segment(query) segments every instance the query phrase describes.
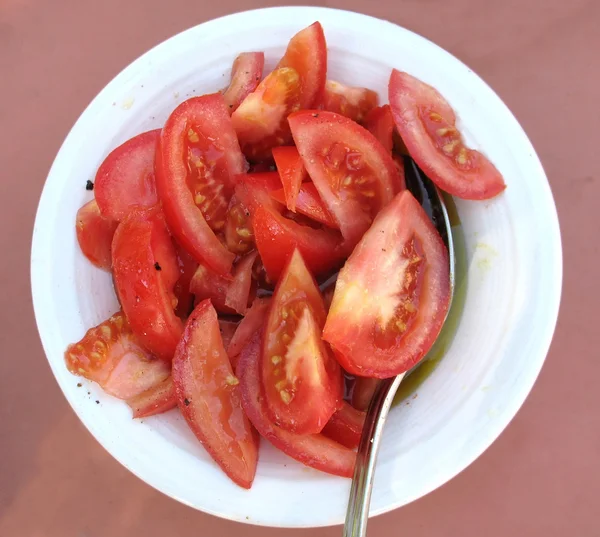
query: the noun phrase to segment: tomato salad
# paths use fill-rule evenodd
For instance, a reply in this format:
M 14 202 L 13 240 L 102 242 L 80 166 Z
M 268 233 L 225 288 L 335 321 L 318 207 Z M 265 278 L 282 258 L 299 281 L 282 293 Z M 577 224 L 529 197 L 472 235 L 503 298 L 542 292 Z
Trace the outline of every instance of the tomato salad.
M 406 188 L 402 155 L 409 155 L 440 189 L 464 199 L 479 200 L 496 196 L 506 187 L 500 173 L 483 154 L 464 145 L 452 107 L 434 88 L 406 73 L 393 69 L 389 84 L 389 104 L 380 105 L 376 92 L 327 80 L 327 48 L 322 26 L 317 22 L 294 35 L 274 70 L 263 77 L 264 53 L 244 52 L 234 60 L 230 86 L 213 94 L 190 98 L 175 108 L 161 129 L 139 134 L 112 151 L 99 168 L 94 183 L 87 182 L 96 197 L 77 212 L 76 229 L 81 250 L 93 264 L 112 273 L 121 309 L 65 351 L 67 369 L 98 384 L 109 394 L 126 401 L 138 419 L 178 408 L 192 431 L 223 471 L 240 487 L 250 488 L 256 473 L 260 435 L 294 459 L 330 474 L 351 478 L 367 405 L 378 380 L 408 371 L 427 353 L 438 335 L 449 306 L 449 256 L 442 239 L 416 199 Z

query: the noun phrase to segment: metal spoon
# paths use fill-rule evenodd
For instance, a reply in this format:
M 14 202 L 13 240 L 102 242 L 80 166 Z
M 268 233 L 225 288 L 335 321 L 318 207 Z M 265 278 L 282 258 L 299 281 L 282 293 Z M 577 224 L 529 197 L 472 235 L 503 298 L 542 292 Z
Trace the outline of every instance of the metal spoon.
M 376 462 L 385 423 L 395 395 L 404 377 L 410 374 L 412 370 L 392 378 L 383 380 L 376 389 L 367 412 L 364 428 L 358 450 L 343 533 L 343 537 L 365 537 Z M 418 168 L 411 159 L 407 159 L 407 172 L 410 165 L 410 175 L 407 173 L 407 186 L 428 211 L 449 251 L 450 302 L 453 296 L 455 275 L 455 262 L 450 220 L 446 207 L 440 192 L 433 184 Z

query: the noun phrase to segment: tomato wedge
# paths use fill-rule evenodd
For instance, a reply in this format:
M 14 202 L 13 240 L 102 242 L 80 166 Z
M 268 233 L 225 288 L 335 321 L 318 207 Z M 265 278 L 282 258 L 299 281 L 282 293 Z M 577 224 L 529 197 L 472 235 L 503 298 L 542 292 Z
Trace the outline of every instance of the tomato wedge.
M 240 323 L 236 320 L 223 319 L 219 319 L 219 328 L 223 345 L 223 346 L 227 352 L 227 350 L 234 335 L 237 330 L 237 328 Z
M 206 267 L 200 264 L 190 283 L 190 289 L 198 301 L 206 299 L 211 299 L 213 305 L 220 313 L 238 313 L 243 315 L 247 311 L 252 280 L 252 268 L 258 252 L 254 251 L 240 260 L 233 270 L 233 279 L 224 277 L 216 274 Z
M 126 401 L 128 405 L 133 411 L 133 418 L 143 418 L 163 413 L 177 407 L 177 401 L 174 384 L 170 374 L 167 378 L 143 392 L 131 398 Z
M 154 166 L 156 148 L 160 135 L 160 128 L 133 137 L 115 149 L 108 155 L 99 168 L 95 177 L 94 190 L 95 198 L 102 214 L 108 218 L 118 221 L 122 220 L 133 208 L 142 209 L 152 207 L 158 203 L 155 183 Z
M 223 96 L 218 93 L 190 99 L 179 105 L 167 120 L 160 137 L 155 164 L 157 189 L 169 228 L 179 243 L 199 262 L 203 262 L 216 273 L 223 275 L 228 274 L 235 256 L 224 247 L 216 234 L 223 231 L 228 208 L 234 185 L 232 175 L 245 172 L 246 164 L 240 149 Z
M 344 116 L 356 122 L 362 123 L 370 111 L 378 105 L 379 99 L 376 92 L 367 88 L 357 87 L 349 87 L 332 80 L 327 80 L 325 87 L 324 98 L 322 104 L 322 108 L 327 111 L 333 112 Z
M 270 302 L 270 298 L 256 298 L 244 317 L 238 325 L 236 330 L 229 344 L 226 349 L 232 363 L 232 367 L 236 372 L 239 355 L 243 349 L 248 343 L 255 332 L 263 326 Z
M 351 403 L 354 408 L 360 411 L 364 411 L 368 410 L 369 405 L 378 386 L 381 381 L 380 379 L 364 377 L 356 377 L 355 380 L 352 393 L 352 398 Z
M 172 374 L 179 408 L 193 432 L 212 457 L 233 481 L 244 488 L 250 488 L 255 475 L 258 455 L 258 439 L 242 409 L 239 382 L 234 375 L 220 336 L 217 314 L 208 299 L 198 305 L 192 313 L 186 324 L 183 335 L 174 357 Z
M 343 395 L 343 379 L 341 371 L 331 352 L 320 338 L 327 314 L 318 288 L 299 252 L 295 250 L 276 287 L 265 327 L 264 345 L 261 366 L 261 375 L 266 403 L 273 423 L 287 430 L 301 434 L 311 434 L 320 432 L 341 403 Z
M 295 142 L 309 174 L 327 208 L 337 221 L 340 229 L 349 249 L 355 245 L 369 227 L 375 215 L 391 201 L 399 183 L 398 172 L 390 155 L 371 133 L 351 120 L 335 113 L 323 111 L 302 111 L 289 116 L 289 122 Z
M 387 151 L 391 153 L 393 149 L 393 137 L 395 125 L 390 106 L 386 104 L 372 109 L 365 119 L 365 126 L 375 137 Z
M 316 22 L 298 33 L 291 39 L 284 56 L 274 70 L 262 81 L 254 92 L 247 96 L 231 117 L 243 152 L 252 160 L 260 160 L 270 157 L 271 149 L 276 146 L 285 145 L 292 140 L 286 118 L 290 112 L 314 106 L 324 91 L 327 65 L 327 49 L 324 34 L 320 23 Z
M 381 211 L 340 272 L 337 281 L 333 300 L 323 334 L 324 339 L 331 344 L 339 362 L 346 371 L 355 375 L 380 378 L 392 377 L 410 369 L 426 354 L 439 333 L 448 309 L 450 292 L 448 252 L 440 236 L 422 208 L 409 191 L 404 191 Z
M 92 200 L 79 209 L 76 216 L 76 232 L 79 245 L 82 252 L 91 263 L 104 270 L 110 271 L 112 266 L 111 253 L 111 247 L 112 241 L 118 222 L 107 218 L 101 215 L 96 201 Z
M 184 249 L 175 243 L 175 247 L 177 254 L 177 259 L 179 270 L 179 277 L 176 282 L 174 288 L 174 293 L 177 300 L 177 306 L 175 311 L 177 316 L 184 320 L 187 319 L 193 308 L 194 297 L 190 290 L 190 283 L 199 265 L 197 261 Z
M 260 332 L 256 332 L 242 352 L 238 366 L 238 372 L 242 395 L 242 402 L 245 413 L 259 433 L 277 448 L 294 459 L 308 466 L 324 472 L 343 477 L 352 477 L 356 459 L 356 452 L 337 443 L 321 434 L 307 435 L 299 435 L 285 430 L 273 424 L 269 418 L 265 401 L 261 392 L 260 375 L 260 355 L 261 343 Z
M 232 114 L 244 99 L 257 88 L 261 80 L 264 66 L 264 52 L 246 52 L 238 55 L 235 59 L 232 66 L 231 79 L 230 85 L 223 93 L 224 101 Z
M 366 414 L 354 408 L 349 404 L 344 402 L 341 408 L 333 414 L 331 418 L 325 426 L 322 432 L 324 435 L 351 449 L 357 448 L 360 442 L 365 420 Z
M 284 203 L 290 211 L 296 212 L 296 202 L 302 182 L 308 176 L 302 160 L 296 148 L 292 146 L 275 147 L 272 152 L 281 181 L 285 195 L 285 199 Z
M 112 245 L 113 272 L 115 287 L 123 309 L 133 331 L 145 347 L 155 355 L 167 361 L 171 360 L 182 331 L 182 323 L 173 310 L 173 305 L 176 301 L 173 290 L 179 275 L 176 253 L 160 209 L 156 207 L 145 211 L 133 211 L 120 223 L 115 233 Z
M 456 125 L 455 113 L 449 104 L 436 89 L 408 74 L 393 69 L 389 84 L 389 99 L 394 119 L 400 135 L 411 156 L 428 177 L 441 189 L 462 199 L 477 200 L 492 198 L 504 190 L 506 186 L 502 176 L 492 163 L 481 153 L 466 146 Z
M 128 399 L 136 396 L 168 377 L 170 372 L 169 365 L 148 353 L 140 344 L 138 339 L 133 333 L 123 313 L 119 312 L 110 318 L 87 332 L 81 341 L 68 347 L 65 353 L 66 367 L 74 374 L 82 376 L 99 384 L 107 393 L 121 399 Z
M 301 185 L 295 202 L 295 210 L 299 213 L 305 215 L 313 220 L 333 229 L 339 229 L 339 225 L 331 215 L 323 203 L 316 188 L 312 182 L 306 182 Z M 284 189 L 272 191 L 269 193 L 273 199 L 285 205 L 286 203 L 286 197 Z

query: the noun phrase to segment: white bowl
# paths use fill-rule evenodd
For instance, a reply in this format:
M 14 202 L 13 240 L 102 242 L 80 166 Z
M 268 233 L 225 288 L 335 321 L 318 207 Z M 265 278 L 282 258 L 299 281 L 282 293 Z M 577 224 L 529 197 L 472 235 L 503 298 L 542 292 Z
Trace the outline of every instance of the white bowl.
M 468 144 L 485 152 L 502 172 L 509 188 L 492 202 L 457 202 L 465 233 L 469 263 L 465 309 L 452 345 L 436 370 L 418 390 L 418 398 L 392 409 L 379 458 L 371 512 L 375 515 L 400 507 L 436 489 L 474 461 L 497 437 L 520 408 L 539 373 L 549 347 L 558 311 L 562 276 L 561 247 L 557 215 L 547 179 L 531 143 L 507 107 L 477 75 L 450 54 L 421 37 L 388 22 L 350 12 L 308 7 L 285 7 L 239 13 L 202 24 L 167 40 L 131 64 L 101 91 L 77 121 L 57 155 L 45 185 L 35 222 L 31 266 L 33 299 L 40 336 L 52 370 L 71 406 L 98 441 L 121 463 L 153 487 L 190 506 L 218 516 L 242 522 L 281 527 L 323 526 L 343 523 L 350 481 L 314 471 L 292 461 L 263 441 L 255 484 L 249 492 L 234 485 L 203 450 L 177 412 L 133 422 L 128 406 L 68 372 L 63 361 L 64 348 L 118 308 L 110 276 L 89 264 L 78 248 L 74 226 L 76 210 L 93 196 L 83 188 L 111 149 L 137 133 L 161 126 L 173 108 L 187 97 L 215 91 L 228 84 L 231 62 L 240 51 L 264 50 L 267 70 L 273 67 L 293 34 L 318 19 L 323 24 L 329 48 L 328 78 L 375 89 L 385 103 L 391 68 L 403 69 L 438 88 L 455 109 Z

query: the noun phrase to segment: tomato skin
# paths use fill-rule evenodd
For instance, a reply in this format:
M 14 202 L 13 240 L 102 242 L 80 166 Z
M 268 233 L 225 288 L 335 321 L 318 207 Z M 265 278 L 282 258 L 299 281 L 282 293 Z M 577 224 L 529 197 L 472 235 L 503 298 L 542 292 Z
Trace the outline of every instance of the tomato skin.
M 79 245 L 82 252 L 90 262 L 100 269 L 110 271 L 112 266 L 111 253 L 112 238 L 119 222 L 117 222 L 102 216 L 95 200 L 92 200 L 81 207 L 78 211 L 76 217 L 76 232 Z
M 327 80 L 325 86 L 324 97 L 321 105 L 324 110 L 336 113 L 344 116 L 356 122 L 361 123 L 365 120 L 370 111 L 377 107 L 379 100 L 378 96 L 376 92 L 367 88 L 349 87 L 332 80 Z
M 390 155 L 371 133 L 351 120 L 335 113 L 323 111 L 302 111 L 290 115 L 288 119 L 296 145 L 307 170 L 325 205 L 338 223 L 349 250 L 353 248 L 368 228 L 377 212 L 392 200 L 396 187 L 399 183 L 398 171 Z
M 263 326 L 268 310 L 270 302 L 270 298 L 256 298 L 244 317 L 240 322 L 229 344 L 226 349 L 231 361 L 234 371 L 237 371 L 237 365 L 240 353 L 250 340 L 253 334 Z
M 227 278 L 216 274 L 206 267 L 200 264 L 190 283 L 190 289 L 198 301 L 209 298 L 218 312 L 227 314 L 232 313 L 245 314 L 248 305 L 252 279 L 252 268 L 258 252 L 254 251 L 242 258 L 233 270 L 233 277 Z
M 142 211 L 133 211 L 120 223 L 115 233 L 112 245 L 113 272 L 115 287 L 123 309 L 133 331 L 145 347 L 157 356 L 167 361 L 171 360 L 182 331 L 182 323 L 173 310 L 175 299 L 173 291 L 179 272 L 176 253 L 159 207 Z
M 177 401 L 174 384 L 170 374 L 166 379 L 151 387 L 147 390 L 131 398 L 126 401 L 128 405 L 133 411 L 133 418 L 143 418 L 163 413 L 177 407 Z
M 404 191 L 379 213 L 370 228 L 352 253 L 338 277 L 333 300 L 322 337 L 330 343 L 341 366 L 350 374 L 366 377 L 388 378 L 406 371 L 415 365 L 427 352 L 439 334 L 449 306 L 450 290 L 448 253 L 441 238 L 425 212 L 409 191 Z
M 235 483 L 244 488 L 250 488 L 255 475 L 258 456 L 258 439 L 242 409 L 240 389 L 222 342 L 216 312 L 208 299 L 198 305 L 189 317 L 173 360 L 172 374 L 179 408 L 191 429 L 200 442 L 224 471 Z
M 177 240 L 199 263 L 203 262 L 215 272 L 222 275 L 228 275 L 235 256 L 225 248 L 215 233 L 223 229 L 229 200 L 233 191 L 233 175 L 244 172 L 247 165 L 241 152 L 222 94 L 213 94 L 189 99 L 178 106 L 167 120 L 161 134 L 156 156 L 155 166 L 157 190 L 169 228 Z M 192 196 L 191 184 L 199 191 Z
M 484 155 L 465 146 L 460 133 L 455 126 L 456 120 L 455 113 L 449 104 L 437 90 L 412 76 L 393 69 L 389 84 L 389 97 L 392 113 L 399 133 L 410 155 L 427 176 L 441 189 L 453 195 L 464 199 L 475 200 L 488 199 L 494 197 L 506 188 L 502 175 Z
M 261 338 L 259 330 L 253 336 L 241 354 L 237 372 L 239 377 L 242 395 L 242 403 L 245 413 L 259 433 L 277 448 L 296 460 L 306 465 L 321 471 L 338 476 L 352 478 L 356 457 L 355 452 L 320 434 L 308 435 L 298 435 L 276 426 L 269 420 L 266 404 L 261 390 L 260 373 Z
M 333 229 L 339 229 L 339 225 L 329 212 L 323 203 L 316 188 L 312 182 L 305 182 L 300 187 L 295 203 L 295 210 L 299 213 L 305 215 L 313 220 Z M 271 197 L 282 204 L 286 204 L 285 190 L 281 189 L 270 192 Z
M 310 434 L 319 433 L 332 415 L 341 404 L 343 395 L 343 380 L 342 373 L 330 350 L 321 340 L 321 334 L 327 315 L 321 294 L 300 253 L 295 249 L 277 284 L 265 326 L 264 344 L 261 365 L 261 379 L 269 415 L 273 423 L 289 431 L 299 434 Z
M 99 384 L 104 391 L 120 399 L 131 399 L 169 376 L 170 368 L 164 361 L 156 359 L 142 347 L 138 339 L 133 333 L 124 314 L 120 311 L 96 327 L 90 329 L 78 343 L 69 345 L 64 355 L 67 367 L 71 373 L 82 376 Z
M 257 88 L 261 80 L 264 66 L 264 52 L 246 52 L 238 55 L 235 59 L 232 66 L 231 81 L 229 86 L 223 93 L 224 101 L 232 114 L 244 99 Z
M 296 212 L 296 200 L 303 181 L 307 176 L 306 170 L 298 152 L 296 148 L 292 146 L 273 147 L 273 155 L 283 188 L 285 195 L 285 204 L 290 211 Z
M 322 433 L 329 438 L 351 449 L 355 449 L 359 445 L 365 420 L 366 413 L 355 409 L 349 404 L 344 402 L 341 408 L 333 414 L 331 418 L 323 429 Z
M 155 206 L 158 202 L 155 183 L 154 168 L 155 153 L 161 130 L 157 129 L 137 135 L 115 149 L 108 155 L 99 168 L 95 177 L 94 190 L 95 198 L 102 214 L 106 217 L 120 222 L 132 209 L 143 209 Z
M 365 128 L 371 132 L 388 152 L 392 153 L 393 147 L 393 136 L 395 125 L 390 106 L 388 104 L 372 109 L 365 119 Z

